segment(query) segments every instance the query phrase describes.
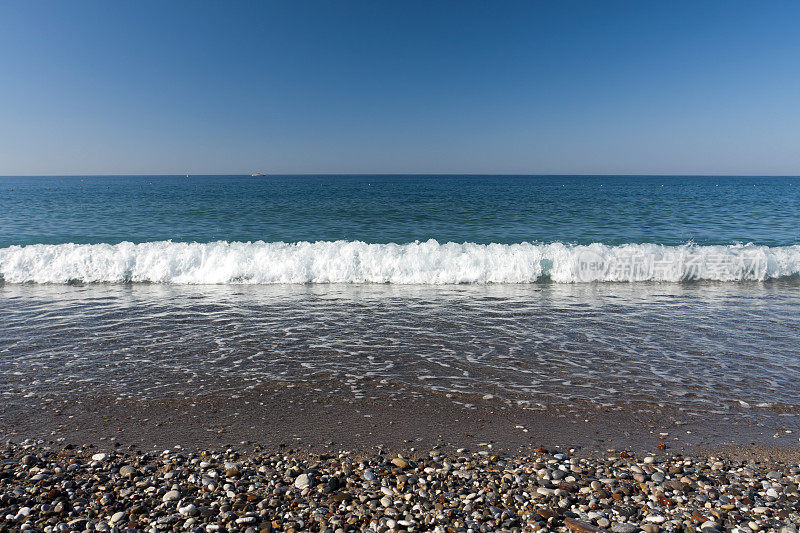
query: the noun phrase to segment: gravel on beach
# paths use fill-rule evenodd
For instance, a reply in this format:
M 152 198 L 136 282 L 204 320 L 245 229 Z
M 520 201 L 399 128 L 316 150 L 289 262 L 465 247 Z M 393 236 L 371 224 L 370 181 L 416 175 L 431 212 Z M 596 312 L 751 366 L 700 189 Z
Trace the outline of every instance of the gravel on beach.
M 274 531 L 437 531 L 441 532 L 534 531 L 653 533 L 677 531 L 710 533 L 770 531 L 796 533 L 800 522 L 800 466 L 761 458 L 757 460 L 681 456 L 663 452 L 645 455 L 613 450 L 592 459 L 569 451 L 532 450 L 528 455 L 504 456 L 484 447 L 480 451 L 435 449 L 431 451 L 408 450 L 403 456 L 377 450 L 316 455 L 284 449 L 266 451 L 259 449 L 190 452 L 177 447 L 160 453 L 48 446 L 30 440 L 0 448 L 0 531 L 171 531 L 256 533 Z

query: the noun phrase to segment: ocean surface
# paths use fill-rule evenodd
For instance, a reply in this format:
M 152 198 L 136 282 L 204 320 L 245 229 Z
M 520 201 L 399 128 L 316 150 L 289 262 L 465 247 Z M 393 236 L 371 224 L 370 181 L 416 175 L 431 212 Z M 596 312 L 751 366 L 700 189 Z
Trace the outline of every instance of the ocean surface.
M 0 391 L 8 402 L 55 395 L 98 394 L 128 398 L 156 398 L 238 390 L 271 381 L 346 380 L 359 395 L 359 379 L 387 380 L 415 394 L 437 391 L 464 402 L 473 394 L 536 407 L 580 401 L 611 408 L 674 407 L 701 412 L 800 408 L 800 177 L 495 176 L 358 176 L 220 176 L 0 177 Z

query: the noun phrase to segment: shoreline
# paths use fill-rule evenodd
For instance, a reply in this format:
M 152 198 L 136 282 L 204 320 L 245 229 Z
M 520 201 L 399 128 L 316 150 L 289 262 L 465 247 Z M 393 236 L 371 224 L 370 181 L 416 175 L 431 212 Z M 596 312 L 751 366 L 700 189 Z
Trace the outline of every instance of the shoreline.
M 7 394 L 0 410 L 0 492 L 0 533 L 19 531 L 53 533 L 59 531 L 170 531 L 259 533 L 277 531 L 323 531 L 327 533 L 421 531 L 477 533 L 487 531 L 551 531 L 581 533 L 761 532 L 796 533 L 800 524 L 800 446 L 797 441 L 800 414 L 791 409 L 738 409 L 727 414 L 703 413 L 640 403 L 611 408 L 576 402 L 533 409 L 486 395 L 455 395 L 390 383 L 359 382 L 358 392 L 334 379 L 296 383 L 274 382 L 251 388 L 143 400 L 81 394 L 27 397 L 24 393 Z
M 244 390 L 219 391 L 144 400 L 80 394 L 31 397 L 6 394 L 0 408 L 0 441 L 34 438 L 62 446 L 106 445 L 131 446 L 147 451 L 179 445 L 190 451 L 251 442 L 267 448 L 286 448 L 328 453 L 344 450 L 382 449 L 399 454 L 428 447 L 484 449 L 519 455 L 541 447 L 579 450 L 583 454 L 603 454 L 610 448 L 641 453 L 717 453 L 732 457 L 770 454 L 800 462 L 800 411 L 793 409 L 738 409 L 723 415 L 641 403 L 608 407 L 578 401 L 533 408 L 487 395 L 458 395 L 363 379 L 356 392 L 338 380 L 319 380 L 302 383 L 272 382 Z

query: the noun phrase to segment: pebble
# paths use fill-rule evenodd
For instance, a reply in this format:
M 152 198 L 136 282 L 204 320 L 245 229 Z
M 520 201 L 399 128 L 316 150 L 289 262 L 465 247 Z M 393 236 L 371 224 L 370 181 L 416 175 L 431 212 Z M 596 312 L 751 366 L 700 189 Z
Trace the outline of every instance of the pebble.
M 306 474 L 301 474 L 295 478 L 294 486 L 301 490 L 307 488 L 311 485 L 311 478 Z
M 586 522 L 569 517 L 564 519 L 564 523 L 567 528 L 578 533 L 596 533 L 600 531 L 600 529 Z
M 181 496 L 179 491 L 175 490 L 170 490 L 163 495 L 162 500 L 165 502 L 175 501 L 179 500 Z
M 0 530 L 56 533 L 62 531 L 168 531 L 261 533 L 279 530 L 340 532 L 366 530 L 384 533 L 392 531 L 485 532 L 497 530 L 590 533 L 609 530 L 614 533 L 719 532 L 753 533 L 757 531 L 797 533 L 800 504 L 797 488 L 800 477 L 798 465 L 666 455 L 637 457 L 629 450 L 603 460 L 576 456 L 575 452 L 550 454 L 545 448 L 515 456 L 504 456 L 485 449 L 472 453 L 465 449 L 452 455 L 441 449 L 400 457 L 344 452 L 319 456 L 287 450 L 262 451 L 242 455 L 234 450 L 194 452 L 176 449 L 156 454 L 106 453 L 103 461 L 79 449 L 63 453 L 27 445 L 9 444 L 0 449 Z
M 179 508 L 178 512 L 182 515 L 190 517 L 196 516 L 199 512 L 196 506 L 190 503 L 189 505 Z
M 402 458 L 398 457 L 391 460 L 392 463 L 399 468 L 404 469 L 408 467 L 409 465 L 408 461 Z

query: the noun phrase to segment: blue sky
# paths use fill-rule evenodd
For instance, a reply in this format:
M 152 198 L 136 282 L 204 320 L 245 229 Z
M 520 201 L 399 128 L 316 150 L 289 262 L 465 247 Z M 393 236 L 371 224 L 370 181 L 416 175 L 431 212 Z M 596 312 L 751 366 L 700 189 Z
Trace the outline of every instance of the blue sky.
M 296 1 L 276 2 L 20 1 L 0 2 L 0 174 L 205 173 L 557 173 L 800 174 L 800 2 L 614 2 L 482 2 Z

